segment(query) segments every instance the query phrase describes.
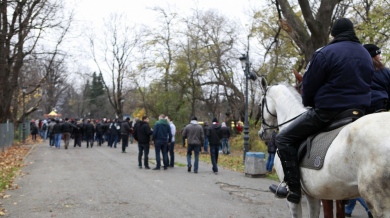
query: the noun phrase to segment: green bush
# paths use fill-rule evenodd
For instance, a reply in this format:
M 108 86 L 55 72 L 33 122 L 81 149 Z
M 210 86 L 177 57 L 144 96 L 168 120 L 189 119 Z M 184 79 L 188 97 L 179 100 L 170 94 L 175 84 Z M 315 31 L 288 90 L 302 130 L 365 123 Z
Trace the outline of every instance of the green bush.
M 259 139 L 258 133 L 258 129 L 254 127 L 251 127 L 249 131 L 249 151 L 252 152 L 262 152 L 267 153 L 267 147 L 263 141 Z M 235 137 L 230 139 L 229 143 L 230 147 L 230 150 L 239 151 L 243 151 L 244 149 L 244 133 L 241 133 Z

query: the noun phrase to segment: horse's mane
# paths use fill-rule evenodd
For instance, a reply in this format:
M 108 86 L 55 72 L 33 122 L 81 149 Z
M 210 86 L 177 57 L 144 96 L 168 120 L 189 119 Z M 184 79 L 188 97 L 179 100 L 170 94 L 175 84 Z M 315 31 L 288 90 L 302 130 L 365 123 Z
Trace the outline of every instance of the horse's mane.
M 300 102 L 302 102 L 302 98 L 300 94 L 298 92 L 293 86 L 288 83 L 284 82 L 280 82 L 282 83 L 277 83 L 272 85 L 282 85 L 286 87 L 293 95 L 296 100 Z

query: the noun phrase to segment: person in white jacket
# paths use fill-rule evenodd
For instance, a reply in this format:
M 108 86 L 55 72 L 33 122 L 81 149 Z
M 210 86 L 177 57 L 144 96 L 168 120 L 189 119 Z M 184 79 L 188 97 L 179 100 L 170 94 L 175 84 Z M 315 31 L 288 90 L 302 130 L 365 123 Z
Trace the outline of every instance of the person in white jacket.
M 171 142 L 168 142 L 168 146 L 169 160 L 169 167 L 173 168 L 174 166 L 174 151 L 175 139 L 176 127 L 173 123 L 171 117 L 166 116 L 167 121 L 170 123 L 171 132 L 172 136 L 172 138 Z

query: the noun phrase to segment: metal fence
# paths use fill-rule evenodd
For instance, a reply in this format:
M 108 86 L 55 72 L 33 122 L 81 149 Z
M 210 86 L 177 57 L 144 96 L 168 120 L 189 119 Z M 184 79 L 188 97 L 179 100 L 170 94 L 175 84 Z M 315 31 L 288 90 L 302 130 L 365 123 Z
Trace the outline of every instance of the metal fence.
M 23 124 L 19 124 L 18 133 L 18 138 L 20 142 L 23 140 Z M 26 139 L 30 136 L 31 132 L 30 126 L 30 122 L 28 121 L 27 120 L 25 124 L 26 126 L 26 131 L 25 135 Z
M 12 123 L 6 123 L 4 124 L 0 124 L 0 149 L 3 151 L 10 147 L 13 144 L 14 140 L 14 124 Z

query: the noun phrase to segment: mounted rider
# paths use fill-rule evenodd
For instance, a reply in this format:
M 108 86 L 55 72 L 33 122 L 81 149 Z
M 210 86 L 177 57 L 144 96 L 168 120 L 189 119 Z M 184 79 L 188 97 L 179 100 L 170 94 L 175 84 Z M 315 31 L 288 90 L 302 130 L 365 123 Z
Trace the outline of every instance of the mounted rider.
M 302 100 L 305 107 L 312 107 L 280 132 L 276 138 L 276 144 L 281 161 L 285 177 L 284 181 L 288 186 L 274 185 L 270 186 L 270 190 L 280 197 L 284 198 L 293 203 L 299 204 L 301 197 L 301 193 L 300 172 L 297 151 L 299 144 L 309 136 L 318 132 L 330 124 L 334 117 L 343 111 L 350 109 L 359 109 L 363 111 L 370 106 L 371 99 L 370 86 L 374 69 L 370 54 L 367 51 L 361 44 L 354 31 L 353 23 L 348 18 L 341 18 L 336 20 L 331 30 L 331 34 L 334 38 L 328 45 L 316 51 L 313 55 L 311 60 L 303 77 L 303 81 Z

